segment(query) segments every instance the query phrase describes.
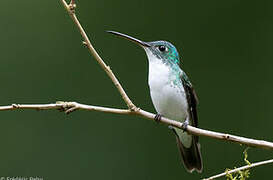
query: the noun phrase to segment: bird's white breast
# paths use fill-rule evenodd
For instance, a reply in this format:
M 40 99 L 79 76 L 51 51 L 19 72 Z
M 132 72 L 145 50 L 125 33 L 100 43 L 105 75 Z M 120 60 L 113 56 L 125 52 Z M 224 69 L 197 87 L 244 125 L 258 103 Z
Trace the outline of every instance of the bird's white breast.
M 184 88 L 180 79 L 177 75 L 179 69 L 174 69 L 169 65 L 164 64 L 161 59 L 158 59 L 148 48 L 144 48 L 148 57 L 149 61 L 149 84 L 152 101 L 157 112 L 165 117 L 183 122 L 189 117 L 188 112 L 188 105 Z M 192 135 L 188 135 L 187 133 L 180 130 L 176 129 L 176 133 L 177 133 L 184 146 L 188 148 L 192 146 Z M 191 125 L 191 121 L 189 118 L 189 122 Z
M 171 67 L 164 64 L 158 60 L 149 60 L 149 84 L 152 101 L 157 112 L 162 115 L 166 117 L 180 121 L 184 121 L 188 115 L 187 108 L 188 110 L 188 106 L 184 89 L 181 81 L 179 80 L 178 84 L 173 83 L 176 77 L 174 73 L 171 72 Z

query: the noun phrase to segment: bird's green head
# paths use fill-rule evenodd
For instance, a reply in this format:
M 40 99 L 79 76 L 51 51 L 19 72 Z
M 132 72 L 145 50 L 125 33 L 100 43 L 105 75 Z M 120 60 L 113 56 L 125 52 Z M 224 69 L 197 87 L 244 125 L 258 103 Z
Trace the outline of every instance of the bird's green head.
M 147 54 L 149 60 L 161 60 L 165 63 L 168 63 L 175 64 L 179 65 L 179 55 L 174 45 L 166 41 L 151 41 L 153 42 L 148 42 L 150 45 L 150 47 L 144 47 L 145 50 Z
M 145 42 L 130 36 L 118 32 L 112 31 L 106 31 L 113 34 L 124 38 L 134 42 L 143 47 L 146 52 L 147 55 L 150 62 L 153 61 L 160 61 L 169 65 L 179 65 L 180 61 L 179 60 L 179 55 L 174 45 L 166 41 L 159 41 Z

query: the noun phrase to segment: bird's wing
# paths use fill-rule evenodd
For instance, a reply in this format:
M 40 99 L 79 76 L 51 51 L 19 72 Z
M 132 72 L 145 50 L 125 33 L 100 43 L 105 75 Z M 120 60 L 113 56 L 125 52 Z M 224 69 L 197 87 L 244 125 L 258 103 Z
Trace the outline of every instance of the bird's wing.
M 175 128 L 174 132 L 175 132 L 177 142 L 180 153 L 182 157 L 182 161 L 186 169 L 190 172 L 197 170 L 197 172 L 201 173 L 203 168 L 202 158 L 200 150 L 199 137 L 194 135 L 187 134 L 187 133 L 179 129 Z M 197 127 L 198 125 L 197 108 L 198 100 L 195 91 L 186 74 L 182 71 L 181 78 L 182 83 L 184 88 L 188 104 L 189 121 L 190 125 Z M 188 137 L 192 137 L 192 142 L 189 148 L 187 145 L 186 147 L 184 142 Z
M 181 76 L 181 80 L 183 84 L 184 89 L 185 91 L 188 104 L 188 111 L 190 115 L 190 119 L 192 120 L 192 125 L 196 127 L 198 126 L 198 122 L 197 109 L 198 99 L 195 91 L 185 72 L 182 72 Z

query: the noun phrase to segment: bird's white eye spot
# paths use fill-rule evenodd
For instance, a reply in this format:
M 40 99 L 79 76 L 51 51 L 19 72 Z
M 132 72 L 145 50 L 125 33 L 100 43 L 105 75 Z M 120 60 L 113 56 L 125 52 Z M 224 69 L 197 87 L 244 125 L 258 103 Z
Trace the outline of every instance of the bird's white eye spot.
M 161 46 L 158 46 L 158 49 L 162 52 L 167 52 L 168 50 L 169 49 L 165 46 L 163 45 L 159 45 Z

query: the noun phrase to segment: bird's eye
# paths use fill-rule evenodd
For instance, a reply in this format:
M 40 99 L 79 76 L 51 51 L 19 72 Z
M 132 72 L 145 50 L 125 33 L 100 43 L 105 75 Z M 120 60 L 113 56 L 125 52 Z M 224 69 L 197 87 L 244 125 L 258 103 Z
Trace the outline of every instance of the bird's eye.
M 167 50 L 166 46 L 162 45 L 161 45 L 157 48 L 162 52 L 167 51 Z

